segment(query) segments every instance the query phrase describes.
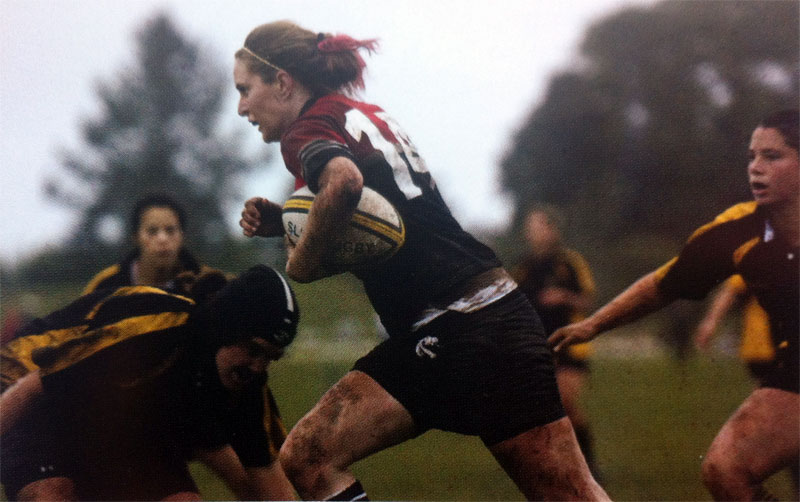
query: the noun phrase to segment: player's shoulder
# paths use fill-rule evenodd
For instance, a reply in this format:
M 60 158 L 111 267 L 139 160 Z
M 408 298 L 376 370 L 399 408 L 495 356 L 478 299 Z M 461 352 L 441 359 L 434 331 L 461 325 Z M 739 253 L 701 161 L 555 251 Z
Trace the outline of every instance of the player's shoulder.
M 148 301 L 156 303 L 184 304 L 188 306 L 196 304 L 192 299 L 186 296 L 157 287 L 144 285 L 134 285 L 116 288 L 98 302 L 99 305 L 115 301 L 123 301 L 132 300 L 142 304 Z
M 328 94 L 317 99 L 308 105 L 305 111 L 301 113 L 301 119 L 307 119 L 312 120 L 324 116 L 331 116 L 344 118 L 347 113 L 351 110 L 357 110 L 367 113 L 374 113 L 383 111 L 379 106 L 352 98 L 342 94 Z
M 760 219 L 757 202 L 753 201 L 749 201 L 736 204 L 728 208 L 724 211 L 716 216 L 712 221 L 698 228 L 692 235 L 689 240 L 694 240 L 713 231 L 725 231 L 738 232 L 742 224 L 754 223 L 758 223 Z
M 738 220 L 755 214 L 758 208 L 756 201 L 749 201 L 747 202 L 742 202 L 730 207 L 721 213 L 715 218 L 714 222 L 719 223 L 724 223 L 729 221 Z
M 117 263 L 102 270 L 93 276 L 87 284 L 82 293 L 84 295 L 100 289 L 108 288 L 114 286 L 121 286 L 123 282 L 123 272 L 121 264 Z

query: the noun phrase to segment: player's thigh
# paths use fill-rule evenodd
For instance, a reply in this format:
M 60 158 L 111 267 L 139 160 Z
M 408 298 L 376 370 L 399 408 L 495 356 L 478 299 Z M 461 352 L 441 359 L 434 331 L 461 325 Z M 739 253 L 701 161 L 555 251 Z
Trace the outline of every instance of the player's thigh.
M 800 396 L 795 393 L 773 388 L 758 388 L 750 395 L 724 425 L 710 447 L 709 457 L 733 459 L 747 470 L 756 478 L 762 478 L 796 461 L 800 452 Z
M 326 393 L 309 413 L 298 422 L 289 434 L 281 454 L 290 453 L 290 457 L 298 460 L 305 458 L 346 466 L 373 453 L 416 436 L 416 429 L 413 419 L 405 408 L 373 379 L 364 373 L 356 370 L 349 372 Z

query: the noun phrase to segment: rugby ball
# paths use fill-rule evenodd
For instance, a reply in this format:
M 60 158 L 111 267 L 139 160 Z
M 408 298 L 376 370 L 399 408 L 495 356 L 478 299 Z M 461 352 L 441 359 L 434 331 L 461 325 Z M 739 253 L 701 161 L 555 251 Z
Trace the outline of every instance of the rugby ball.
M 345 269 L 367 267 L 384 261 L 393 255 L 405 243 L 405 228 L 402 218 L 394 206 L 384 197 L 369 187 L 363 187 L 360 200 L 347 228 L 329 247 L 329 254 L 326 258 L 326 263 Z M 316 195 L 306 186 L 294 192 L 285 202 L 282 212 L 282 219 L 285 235 L 295 245 L 302 233 Z

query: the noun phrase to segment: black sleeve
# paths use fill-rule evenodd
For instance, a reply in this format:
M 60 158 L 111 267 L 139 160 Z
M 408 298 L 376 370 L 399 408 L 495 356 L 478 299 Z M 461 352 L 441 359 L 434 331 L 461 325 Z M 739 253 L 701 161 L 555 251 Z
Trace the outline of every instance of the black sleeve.
M 300 155 L 303 172 L 303 177 L 312 192 L 317 193 L 319 190 L 319 178 L 323 170 L 329 161 L 336 157 L 346 157 L 356 163 L 352 153 L 344 144 L 329 140 L 317 140 L 308 144 L 303 150 Z
M 263 396 L 259 389 L 241 400 L 233 416 L 233 425 L 231 439 L 231 445 L 245 467 L 260 467 L 270 465 L 275 458 L 270 448 L 270 441 L 264 425 L 264 416 L 265 412 Z

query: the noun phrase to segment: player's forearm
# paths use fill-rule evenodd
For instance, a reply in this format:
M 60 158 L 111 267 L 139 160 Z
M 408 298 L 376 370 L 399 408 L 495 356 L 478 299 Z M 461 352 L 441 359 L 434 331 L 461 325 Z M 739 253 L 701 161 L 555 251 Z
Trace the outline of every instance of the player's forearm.
M 602 307 L 587 319 L 595 333 L 601 333 L 637 320 L 652 312 L 659 310 L 671 301 L 659 291 L 655 273 L 651 272 L 638 280 L 606 305 Z
M 359 201 L 363 187 L 363 178 L 360 172 L 350 160 L 343 157 L 336 157 L 329 162 L 319 180 L 320 189 L 310 210 L 307 227 L 304 237 L 315 238 L 320 241 L 329 242 L 329 239 L 345 229 Z
M 363 178 L 355 165 L 350 160 L 343 157 L 338 157 L 330 160 L 319 180 L 320 188 L 310 209 L 306 226 L 293 254 L 294 265 L 305 264 L 297 269 L 312 269 L 322 264 L 323 258 L 331 242 L 345 230 L 359 201 L 363 187 Z
M 706 317 L 716 326 L 725 316 L 739 297 L 739 293 L 735 289 L 725 286 L 713 300 Z
M 298 497 L 293 487 L 286 476 L 281 466 L 279 461 L 275 460 L 267 467 L 247 468 L 248 477 L 253 488 L 257 500 L 296 500 Z
M 5 435 L 22 419 L 33 404 L 43 393 L 43 389 L 39 371 L 37 370 L 23 377 L 4 392 L 0 398 L 0 436 Z

